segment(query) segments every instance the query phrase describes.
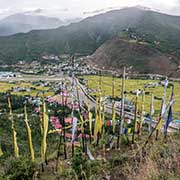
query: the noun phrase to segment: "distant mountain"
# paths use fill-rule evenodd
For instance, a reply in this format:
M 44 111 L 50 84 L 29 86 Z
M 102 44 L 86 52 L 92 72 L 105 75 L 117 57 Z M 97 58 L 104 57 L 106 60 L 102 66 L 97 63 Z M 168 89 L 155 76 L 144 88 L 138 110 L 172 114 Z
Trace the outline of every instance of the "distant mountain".
M 83 12 L 83 15 L 94 16 L 100 14 L 105 13 L 109 11 L 118 10 L 130 8 L 131 7 L 107 7 L 109 8 L 100 9 L 92 11 L 87 11 Z M 154 11 L 150 8 L 138 5 L 133 7 L 133 8 L 137 8 L 142 10 Z M 156 9 L 157 10 L 154 10 L 155 11 L 160 11 Z
M 156 48 L 150 47 L 148 43 L 132 40 L 122 39 L 118 37 L 116 37 L 111 40 L 109 40 L 103 44 L 100 48 L 98 48 L 94 54 L 88 59 L 89 63 L 97 68 L 102 68 L 108 70 L 117 70 L 115 71 L 121 70 L 123 66 L 125 66 L 129 68 L 131 72 L 144 73 L 152 73 L 161 74 L 169 76 L 176 76 L 178 72 L 179 74 L 180 68 L 179 70 L 180 61 L 175 57 L 171 55 L 163 53 L 157 50 Z
M 16 14 L 9 16 L 4 19 L 0 21 L 0 36 L 5 36 L 14 34 L 19 33 L 24 33 L 28 32 L 32 30 L 39 29 L 47 29 L 56 28 L 60 26 L 63 22 L 58 19 L 59 18 L 54 18 L 42 16 L 38 16 L 23 14 L 19 13 L 21 14 Z
M 13 36 L 0 38 L 0 63 L 14 63 L 20 60 L 29 60 L 38 59 L 42 54 L 47 53 L 61 54 L 66 53 L 72 54 L 75 53 L 80 53 L 84 55 L 89 55 L 95 52 L 102 44 L 116 36 L 129 38 L 130 39 L 136 39 L 139 41 L 147 42 L 150 47 L 157 50 L 162 53 L 171 54 L 180 59 L 180 17 L 167 15 L 149 10 L 135 7 L 117 10 L 115 10 L 84 19 L 80 22 L 50 30 L 40 30 L 34 31 L 24 34 L 18 34 Z

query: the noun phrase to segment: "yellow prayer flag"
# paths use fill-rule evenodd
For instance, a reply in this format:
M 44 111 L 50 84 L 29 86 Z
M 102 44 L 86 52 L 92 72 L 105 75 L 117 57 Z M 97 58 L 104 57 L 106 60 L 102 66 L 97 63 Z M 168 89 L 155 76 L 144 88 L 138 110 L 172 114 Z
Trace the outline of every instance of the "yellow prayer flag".
M 90 134 L 92 135 L 92 113 L 90 112 L 88 112 L 89 125 Z
M 103 108 L 102 121 L 102 134 L 104 137 L 104 131 L 105 131 L 104 127 L 105 121 L 105 116 L 106 106 L 105 104 Z
M 140 123 L 140 130 L 141 130 L 143 122 L 144 114 L 144 107 L 145 97 L 145 93 L 143 90 L 142 99 L 141 110 Z
M 98 125 L 99 123 L 98 128 L 98 132 L 101 133 L 102 131 L 102 125 L 103 127 L 102 119 L 102 115 L 100 111 L 99 120 Z
M 81 114 L 80 113 L 81 126 L 82 133 L 84 133 L 84 126 L 83 123 L 84 125 L 84 120 Z
M 97 138 L 98 131 L 99 127 L 98 129 L 98 122 L 99 124 L 98 120 L 99 122 L 99 117 L 97 113 L 96 116 L 95 121 L 94 134 L 94 139 L 96 142 Z
M 158 130 L 160 130 L 163 124 L 163 120 L 160 116 L 161 119 L 157 122 L 158 124 L 156 128 Z
M 48 129 L 48 120 L 49 122 L 48 115 L 46 109 L 46 104 L 44 101 L 43 106 L 43 115 L 42 124 L 43 132 L 42 136 L 41 151 L 42 161 L 44 162 L 46 159 L 47 142 L 46 141 Z
M 128 134 L 131 133 L 131 128 L 128 128 Z
M 27 113 L 26 104 L 24 107 L 25 121 L 27 131 L 28 139 L 29 149 L 31 157 L 31 159 L 33 162 L 35 158 L 34 157 L 34 151 L 32 141 L 31 129 L 28 122 L 28 117 Z
M 41 113 L 41 107 L 42 106 L 38 105 L 39 115 L 40 123 L 41 135 L 43 134 L 43 128 L 42 126 L 43 122 L 42 124 L 43 119 Z
M 115 121 L 116 117 L 116 112 L 113 104 L 113 107 L 112 114 L 113 112 L 112 117 L 112 121 L 113 129 L 113 133 L 115 133 L 116 119 Z
M 15 156 L 17 159 L 19 156 L 19 149 L 17 143 L 17 135 L 14 125 L 14 121 L 13 117 L 12 108 L 11 104 L 10 97 L 8 97 L 8 101 L 9 111 L 9 118 L 11 122 L 11 127 L 13 135 L 14 152 Z
M 3 152 L 0 146 L 0 158 L 3 154 Z
M 15 156 L 17 159 L 19 156 L 19 149 L 17 143 L 17 134 L 14 128 L 13 133 L 14 146 L 14 150 Z
M 134 132 L 137 132 L 138 130 L 137 116 L 138 110 L 138 93 L 136 96 L 135 106 L 134 115 Z

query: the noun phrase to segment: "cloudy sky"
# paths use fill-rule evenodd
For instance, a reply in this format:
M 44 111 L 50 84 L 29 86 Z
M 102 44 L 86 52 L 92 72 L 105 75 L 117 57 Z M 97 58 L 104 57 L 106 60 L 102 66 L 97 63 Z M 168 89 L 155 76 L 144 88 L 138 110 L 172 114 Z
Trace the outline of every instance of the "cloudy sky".
M 0 18 L 1 18 L 14 13 L 26 11 L 32 11 L 36 10 L 35 13 L 40 13 L 45 14 L 51 16 L 67 16 L 71 17 L 76 16 L 76 17 L 84 15 L 83 14 L 83 12 L 90 12 L 95 10 L 104 9 L 111 7 L 114 8 L 118 8 L 126 6 L 132 6 L 139 5 L 148 7 L 159 10 L 166 13 L 171 14 L 180 15 L 180 0 L 0 0 Z M 42 9 L 41 10 L 37 10 L 38 9 Z

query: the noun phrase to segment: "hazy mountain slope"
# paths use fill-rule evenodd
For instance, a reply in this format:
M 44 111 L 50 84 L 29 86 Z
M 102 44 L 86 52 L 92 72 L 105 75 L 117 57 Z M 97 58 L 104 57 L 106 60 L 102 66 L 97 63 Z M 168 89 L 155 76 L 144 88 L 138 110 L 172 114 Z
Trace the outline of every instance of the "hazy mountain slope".
M 156 49 L 149 47 L 149 44 L 144 43 L 131 40 L 119 39 L 121 38 L 117 37 L 115 39 L 109 40 L 105 43 L 99 48 L 96 51 L 89 59 L 89 63 L 93 65 L 95 65 L 100 68 L 104 67 L 104 69 L 108 69 L 108 70 L 112 69 L 116 70 L 120 69 L 124 66 L 129 67 L 131 67 L 131 71 L 134 71 L 142 73 L 158 73 L 167 75 L 172 76 L 174 76 L 176 71 L 178 70 L 178 61 L 175 57 L 168 55 L 162 53 Z
M 180 17 L 178 16 L 172 16 L 158 13 L 150 11 L 147 11 L 144 15 L 142 19 L 140 24 L 136 26 L 137 32 L 142 35 L 146 35 L 148 41 L 151 42 L 155 41 L 159 41 L 162 43 L 160 44 L 161 50 L 166 50 L 170 52 L 172 50 L 180 49 L 180 40 L 176 37 L 180 37 Z
M 28 60 L 39 58 L 40 55 L 45 52 L 58 54 L 65 53 L 81 53 L 86 55 L 91 54 L 101 45 L 107 40 L 112 38 L 117 35 L 121 36 L 124 30 L 130 28 L 134 28 L 135 32 L 139 37 L 143 37 L 151 46 L 165 52 L 173 52 L 176 56 L 179 48 L 180 50 L 180 39 L 176 37 L 180 37 L 180 17 L 170 16 L 150 11 L 146 11 L 138 8 L 125 8 L 127 9 L 116 10 L 84 19 L 83 21 L 66 26 L 51 30 L 32 31 L 32 32 L 25 34 L 20 34 L 8 37 L 0 37 L 0 62 L 5 63 L 16 62 L 21 59 Z M 155 44 L 154 41 L 159 41 L 158 45 Z
M 24 32 L 24 33 L 34 29 L 44 29 L 55 28 L 59 27 L 62 23 L 63 22 L 56 18 L 47 17 L 43 16 L 37 16 L 22 14 L 15 14 L 10 16 L 9 16 L 4 19 L 0 21 L 0 36 L 5 36 L 15 34 L 20 32 Z

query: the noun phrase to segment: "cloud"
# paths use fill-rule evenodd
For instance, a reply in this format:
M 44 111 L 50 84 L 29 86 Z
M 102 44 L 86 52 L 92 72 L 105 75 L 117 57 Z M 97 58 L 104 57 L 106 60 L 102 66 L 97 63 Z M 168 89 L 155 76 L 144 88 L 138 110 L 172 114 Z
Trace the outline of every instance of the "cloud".
M 138 5 L 150 7 L 155 9 L 159 9 L 163 12 L 172 13 L 172 9 L 176 9 L 180 7 L 180 0 L 0 0 L 0 11 L 1 15 L 2 15 L 4 11 L 4 15 L 11 14 L 18 12 L 27 11 L 34 11 L 39 10 L 41 9 L 46 10 L 47 15 L 59 16 L 63 13 L 69 14 L 69 16 L 79 16 L 83 15 L 83 11 L 84 12 L 94 11 L 102 9 L 106 9 L 110 7 L 114 7 L 133 6 Z M 180 10 L 179 13 L 180 15 Z M 43 12 L 38 12 L 41 13 Z

